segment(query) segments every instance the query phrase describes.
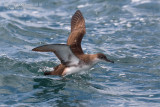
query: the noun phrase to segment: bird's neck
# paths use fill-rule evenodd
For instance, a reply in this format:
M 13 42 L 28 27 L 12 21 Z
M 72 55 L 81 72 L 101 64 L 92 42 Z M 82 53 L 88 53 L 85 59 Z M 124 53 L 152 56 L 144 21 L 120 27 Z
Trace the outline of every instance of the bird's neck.
M 96 64 L 98 60 L 96 60 L 97 58 L 96 59 L 96 54 L 84 54 L 78 57 L 86 64 L 91 65 L 92 65 Z

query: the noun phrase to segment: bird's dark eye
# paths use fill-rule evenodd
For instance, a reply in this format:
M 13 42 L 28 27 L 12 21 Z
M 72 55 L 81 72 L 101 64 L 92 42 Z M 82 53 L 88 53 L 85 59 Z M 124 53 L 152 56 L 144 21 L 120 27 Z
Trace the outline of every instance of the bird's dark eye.
M 100 56 L 100 59 L 104 59 L 104 57 L 102 56 Z

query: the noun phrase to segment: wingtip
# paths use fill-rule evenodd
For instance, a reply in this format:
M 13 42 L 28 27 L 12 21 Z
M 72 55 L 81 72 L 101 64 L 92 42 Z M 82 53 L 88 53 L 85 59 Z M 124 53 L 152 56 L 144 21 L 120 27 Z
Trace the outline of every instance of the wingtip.
M 37 49 L 35 48 L 33 48 L 32 51 L 37 51 Z
M 79 9 L 75 12 L 81 12 Z
M 37 48 L 33 48 L 32 51 L 36 51 L 45 52 L 49 52 L 47 51 L 46 51 L 40 48 L 41 47 L 35 47 Z
M 79 13 L 82 14 L 80 10 L 78 9 L 75 13 L 75 14 Z

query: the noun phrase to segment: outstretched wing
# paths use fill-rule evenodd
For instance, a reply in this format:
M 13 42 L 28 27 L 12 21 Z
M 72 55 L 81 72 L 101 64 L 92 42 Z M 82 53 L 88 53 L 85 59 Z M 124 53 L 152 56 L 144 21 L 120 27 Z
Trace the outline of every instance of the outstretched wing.
M 63 44 L 48 44 L 50 45 L 45 45 L 37 47 L 33 49 L 32 50 L 32 51 L 47 52 L 54 52 L 57 57 L 58 57 L 62 64 L 67 66 L 76 65 L 79 63 L 79 59 L 74 55 L 70 48 L 70 46 Z
M 81 42 L 84 35 L 86 33 L 85 22 L 84 18 L 81 12 L 79 11 L 81 10 L 77 10 L 73 16 L 72 15 L 71 24 L 71 34 L 70 34 L 68 39 L 67 41 L 67 45 L 70 45 L 72 52 L 76 55 L 83 54 L 83 51 L 81 47 Z

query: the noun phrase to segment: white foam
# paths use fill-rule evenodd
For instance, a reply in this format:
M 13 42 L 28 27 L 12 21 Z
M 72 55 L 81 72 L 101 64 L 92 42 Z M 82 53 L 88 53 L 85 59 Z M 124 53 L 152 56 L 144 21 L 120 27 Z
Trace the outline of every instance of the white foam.
M 91 5 L 87 3 L 83 5 L 79 5 L 76 7 L 80 8 L 87 7 Z
M 139 4 L 143 3 L 147 3 L 152 1 L 150 0 L 133 0 L 130 2 L 135 3 L 141 3 Z
M 128 28 L 132 27 L 131 23 L 128 22 L 127 25 Z
M 46 67 L 39 69 L 38 72 L 42 72 L 49 71 L 53 71 L 54 70 L 52 66 L 52 68 L 49 67 Z

